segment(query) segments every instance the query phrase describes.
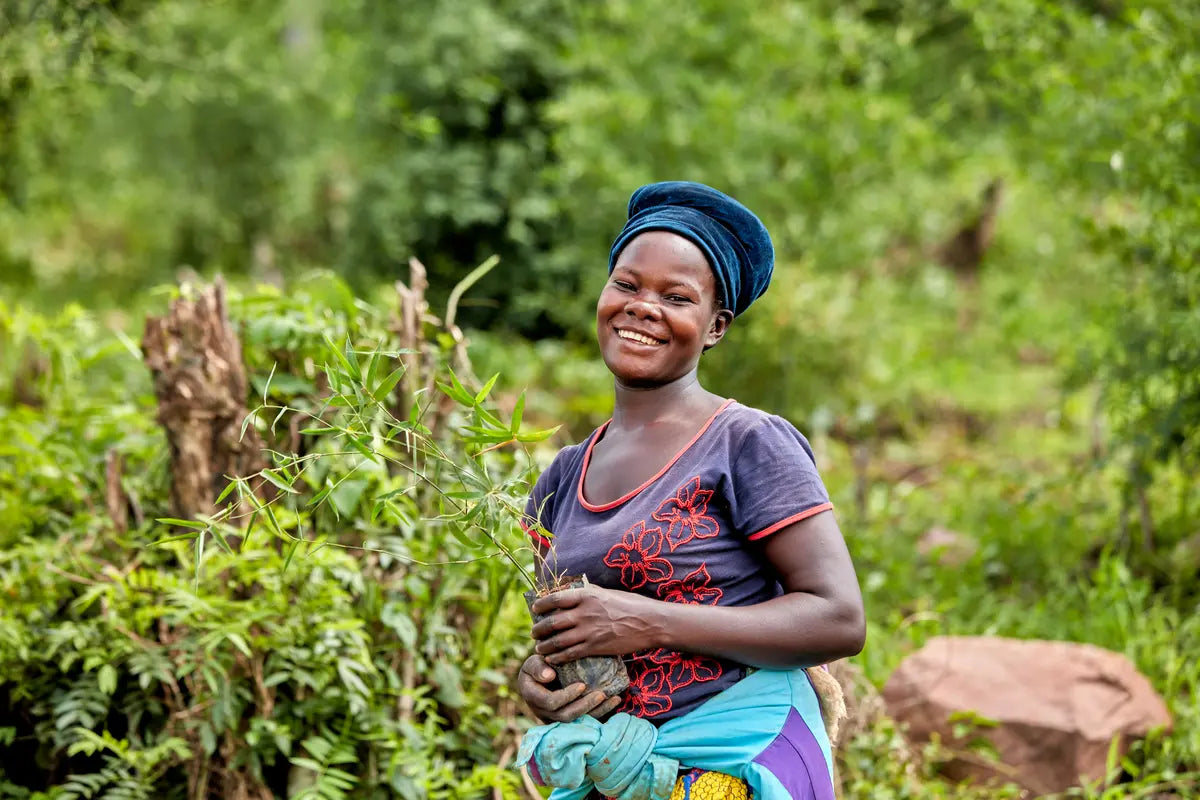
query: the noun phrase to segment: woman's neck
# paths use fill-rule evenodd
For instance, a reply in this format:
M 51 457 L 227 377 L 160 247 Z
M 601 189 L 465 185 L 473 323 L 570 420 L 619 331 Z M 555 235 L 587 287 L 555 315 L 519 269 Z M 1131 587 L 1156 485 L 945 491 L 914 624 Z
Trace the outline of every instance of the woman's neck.
M 623 384 L 618 380 L 615 384 L 615 405 L 611 426 L 621 429 L 635 429 L 662 422 L 684 418 L 692 418 L 698 414 L 711 414 L 722 399 L 705 390 L 700 384 L 695 369 L 670 383 L 652 387 L 631 387 Z

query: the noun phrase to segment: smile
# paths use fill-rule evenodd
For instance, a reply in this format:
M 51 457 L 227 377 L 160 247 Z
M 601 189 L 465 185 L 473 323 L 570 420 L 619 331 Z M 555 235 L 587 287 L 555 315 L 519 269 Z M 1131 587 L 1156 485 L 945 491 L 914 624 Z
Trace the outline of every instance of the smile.
M 660 340 L 638 333 L 622 329 L 615 329 L 619 338 L 648 345 L 660 345 L 666 343 L 662 340 Z

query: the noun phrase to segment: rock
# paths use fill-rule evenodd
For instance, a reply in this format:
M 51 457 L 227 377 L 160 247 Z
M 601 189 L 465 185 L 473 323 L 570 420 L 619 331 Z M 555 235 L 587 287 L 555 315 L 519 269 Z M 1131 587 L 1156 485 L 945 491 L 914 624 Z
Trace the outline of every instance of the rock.
M 923 556 L 935 559 L 942 566 L 959 566 L 969 561 L 978 549 L 977 541 L 966 535 L 940 526 L 934 526 L 921 536 L 917 543 L 917 550 Z
M 1052 641 L 1020 640 L 991 637 L 937 637 L 903 661 L 885 685 L 884 698 L 890 716 L 908 725 L 908 735 L 916 742 L 927 741 L 936 733 L 948 747 L 963 753 L 963 741 L 955 736 L 955 712 L 966 712 L 996 723 L 975 728 L 968 737 L 983 736 L 995 749 L 1000 765 L 988 765 L 988 760 L 970 752 L 945 764 L 945 772 L 952 780 L 1012 781 L 1039 795 L 1064 791 L 1084 780 L 1102 779 L 1112 737 L 1120 736 L 1122 754 L 1131 739 L 1141 737 L 1156 727 L 1171 727 L 1171 717 L 1161 697 L 1124 656 L 1092 645 Z

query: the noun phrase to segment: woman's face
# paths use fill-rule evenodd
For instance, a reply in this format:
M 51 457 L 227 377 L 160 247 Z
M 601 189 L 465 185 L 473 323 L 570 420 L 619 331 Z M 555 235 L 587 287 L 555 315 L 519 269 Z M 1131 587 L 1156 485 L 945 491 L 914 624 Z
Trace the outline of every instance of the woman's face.
M 670 383 L 694 370 L 704 349 L 719 343 L 733 315 L 718 308 L 715 278 L 702 251 L 688 239 L 666 231 L 652 231 L 636 236 L 623 250 L 597 303 L 597 334 L 602 357 L 616 379 L 627 386 L 650 387 Z

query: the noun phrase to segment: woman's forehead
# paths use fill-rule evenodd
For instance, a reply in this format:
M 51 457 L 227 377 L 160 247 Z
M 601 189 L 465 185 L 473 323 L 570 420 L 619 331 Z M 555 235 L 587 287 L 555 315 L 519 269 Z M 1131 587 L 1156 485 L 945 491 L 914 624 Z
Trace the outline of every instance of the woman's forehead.
M 625 268 L 639 273 L 650 271 L 657 273 L 665 272 L 696 280 L 704 287 L 715 286 L 715 280 L 710 266 L 704 254 L 698 246 L 683 236 L 667 231 L 651 231 L 638 235 L 622 251 L 613 270 Z

